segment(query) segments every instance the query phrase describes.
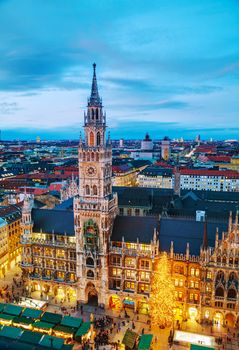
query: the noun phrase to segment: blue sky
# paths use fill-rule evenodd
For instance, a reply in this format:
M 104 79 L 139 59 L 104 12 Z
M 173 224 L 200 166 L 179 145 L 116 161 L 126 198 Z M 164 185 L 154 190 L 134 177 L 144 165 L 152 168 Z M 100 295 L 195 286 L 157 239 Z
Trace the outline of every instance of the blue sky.
M 35 138 L 38 134 L 43 138 L 78 138 L 83 121 L 83 113 L 90 90 L 92 74 L 92 62 L 96 62 L 99 88 L 107 114 L 107 118 L 112 137 L 142 138 L 147 130 L 153 138 L 160 138 L 164 136 L 194 138 L 199 132 L 202 138 L 239 138 L 239 1 L 233 0 L 133 0 L 47 0 L 0 0 L 0 126 L 3 138 Z

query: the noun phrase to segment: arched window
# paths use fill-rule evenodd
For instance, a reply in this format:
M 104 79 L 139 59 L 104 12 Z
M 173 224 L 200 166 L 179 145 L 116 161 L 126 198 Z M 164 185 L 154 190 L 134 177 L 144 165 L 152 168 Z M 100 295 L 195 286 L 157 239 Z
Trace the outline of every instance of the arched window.
M 217 258 L 217 262 L 220 263 L 221 263 L 221 257 L 219 255 Z
M 85 189 L 86 187 L 86 195 L 90 195 L 90 189 L 89 185 L 86 185 Z
M 91 130 L 90 135 L 89 141 L 90 140 L 89 144 L 90 146 L 94 146 L 94 134 Z
M 98 107 L 96 110 L 96 120 L 98 120 L 98 115 L 99 117 L 98 111 Z
M 99 155 L 100 154 L 96 153 L 96 161 L 99 161 Z
M 235 289 L 234 288 L 230 288 L 228 291 L 227 298 L 232 299 L 236 299 L 236 294 L 237 294 Z
M 100 132 L 97 132 L 97 146 L 100 146 L 101 143 L 101 139 Z
M 94 266 L 94 262 L 93 258 L 89 257 L 86 259 L 86 265 L 89 266 Z
M 222 271 L 218 271 L 217 275 L 216 280 L 224 280 L 224 272 Z
M 222 262 L 225 266 L 226 262 L 226 256 L 224 254 L 222 261 Z
M 89 270 L 87 272 L 87 277 L 90 278 L 94 278 L 94 274 L 93 271 Z
M 222 287 L 218 287 L 215 292 L 215 296 L 218 297 L 224 297 L 224 289 Z
M 86 158 L 85 153 L 84 151 L 83 156 L 83 160 L 84 162 Z
M 229 265 L 233 265 L 233 258 L 231 256 L 229 259 Z
M 94 109 L 91 109 L 92 120 L 94 120 Z
M 90 153 L 87 153 L 87 161 L 90 161 Z
M 91 155 L 91 160 L 94 161 L 94 152 L 92 152 Z
M 95 185 L 93 185 L 93 195 L 97 195 L 97 186 Z

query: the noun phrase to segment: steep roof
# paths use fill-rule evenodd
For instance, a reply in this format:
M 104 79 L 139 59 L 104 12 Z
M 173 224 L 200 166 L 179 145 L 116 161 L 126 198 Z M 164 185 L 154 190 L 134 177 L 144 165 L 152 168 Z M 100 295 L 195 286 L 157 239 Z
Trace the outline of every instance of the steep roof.
M 112 235 L 111 237 L 111 241 L 122 241 L 122 237 L 124 237 L 124 240 L 128 242 L 137 242 L 137 237 L 139 240 L 139 242 L 148 243 L 153 239 L 153 235 L 155 227 L 158 231 L 159 222 L 157 217 L 151 216 L 117 216 L 114 222 Z
M 65 233 L 69 236 L 75 236 L 74 227 L 74 216 L 72 211 L 52 209 L 32 209 L 32 219 L 34 223 L 33 228 L 33 232 L 39 232 L 41 231 L 47 233 L 52 233 L 64 235 Z
M 162 217 L 160 221 L 159 240 L 160 246 L 160 250 L 169 252 L 170 248 L 171 241 L 175 242 L 174 243 L 174 253 L 181 253 L 185 254 L 187 241 L 190 245 L 190 255 L 199 255 L 201 246 L 203 242 L 204 222 L 198 222 L 191 218 L 182 218 Z M 219 235 L 221 235 L 223 231 L 226 231 L 228 226 L 227 221 L 207 221 L 207 228 L 208 244 L 210 247 L 214 247 L 215 240 L 216 228 L 218 227 L 219 231 Z

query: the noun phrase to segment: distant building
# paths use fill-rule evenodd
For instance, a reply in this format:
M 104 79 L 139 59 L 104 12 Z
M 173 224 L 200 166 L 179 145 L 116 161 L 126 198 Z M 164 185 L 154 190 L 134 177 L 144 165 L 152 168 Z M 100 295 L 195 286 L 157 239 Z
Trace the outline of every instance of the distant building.
M 122 139 L 120 139 L 119 143 L 119 147 L 122 148 L 124 147 L 124 140 Z
M 161 157 L 162 159 L 167 161 L 170 157 L 170 139 L 168 137 L 164 137 L 164 138 L 161 143 Z
M 183 189 L 197 190 L 214 191 L 220 191 L 239 192 L 239 172 L 226 170 L 226 171 L 219 170 L 197 169 L 180 169 L 180 188 Z
M 144 151 L 152 151 L 153 149 L 153 143 L 148 133 L 146 133 L 144 140 L 141 141 L 141 150 Z
M 149 166 L 138 174 L 138 179 L 137 177 L 139 187 L 157 188 L 166 189 L 173 189 L 174 187 L 174 177 L 173 170 L 168 168 L 163 168 L 156 166 Z

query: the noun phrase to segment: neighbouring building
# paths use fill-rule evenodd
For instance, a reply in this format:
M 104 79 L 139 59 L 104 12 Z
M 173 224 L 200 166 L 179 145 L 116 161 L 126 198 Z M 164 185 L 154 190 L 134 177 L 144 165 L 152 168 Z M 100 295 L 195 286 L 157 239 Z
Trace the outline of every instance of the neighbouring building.
M 239 192 L 239 172 L 235 171 L 227 170 L 223 171 L 223 170 L 194 169 L 180 169 L 180 189 L 194 190 L 217 191 Z
M 166 161 L 169 160 L 170 156 L 170 139 L 168 137 L 164 137 L 164 138 L 161 142 L 161 158 Z
M 158 166 L 152 166 L 154 165 L 150 166 L 149 166 L 139 173 L 137 178 L 138 186 L 141 187 L 155 188 L 168 189 L 174 189 L 174 176 L 173 169 L 167 168 L 162 168 Z

